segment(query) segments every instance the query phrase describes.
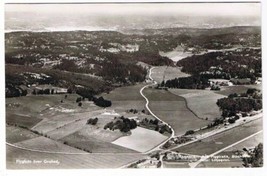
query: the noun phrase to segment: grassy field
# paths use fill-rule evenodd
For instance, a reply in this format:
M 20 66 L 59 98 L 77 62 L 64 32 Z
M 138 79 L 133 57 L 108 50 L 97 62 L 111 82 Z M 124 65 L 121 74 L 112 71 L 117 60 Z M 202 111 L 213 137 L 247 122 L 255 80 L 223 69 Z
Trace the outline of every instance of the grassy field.
M 115 140 L 124 135 L 125 134 L 122 133 L 118 130 L 112 131 L 108 130 L 104 130 L 104 126 L 109 122 L 113 120 L 116 115 L 107 115 L 103 113 L 104 114 L 94 116 L 98 118 L 98 121 L 96 125 L 86 125 L 86 121 L 85 120 L 83 124 L 80 124 L 81 129 L 78 130 L 60 139 L 61 141 L 66 142 L 70 145 L 73 146 L 91 151 L 96 153 L 100 152 L 107 153 L 112 152 L 117 153 L 124 152 L 122 153 L 132 152 L 136 152 L 113 144 L 111 142 Z M 67 131 L 68 127 L 66 127 Z
M 185 77 L 189 76 L 188 74 L 181 72 L 181 68 L 177 67 L 157 66 L 159 67 L 155 67 L 152 71 L 151 76 L 156 82 L 160 83 L 164 80 L 168 80 L 181 77 Z
M 72 122 L 67 123 L 61 127 L 58 127 L 53 130 L 47 132 L 46 134 L 52 138 L 57 140 L 69 135 L 78 131 L 82 133 L 84 132 L 87 133 L 83 135 L 89 136 L 93 135 L 94 136 L 102 139 L 102 134 L 105 134 L 105 131 L 102 130 L 106 124 L 114 119 L 114 117 L 118 116 L 120 115 L 109 115 L 105 114 L 104 109 L 103 111 L 101 110 L 102 111 L 97 111 L 89 113 L 74 114 L 75 118 L 80 117 L 80 120 L 79 118 Z M 90 125 L 86 125 L 88 119 L 90 119 L 91 118 L 98 118 L 98 123 L 94 126 Z M 115 139 L 121 136 L 121 134 L 118 135 L 118 134 L 114 132 Z M 110 140 L 110 136 L 109 136 L 104 140 Z M 42 127 L 46 128 L 46 125 L 42 125 Z M 40 127 L 35 127 L 40 130 Z M 111 133 L 113 132 L 108 132 Z
M 234 146 L 226 150 L 227 151 L 231 151 L 242 150 L 244 148 L 253 148 L 260 143 L 263 143 L 263 133 L 260 133 L 255 136 L 249 139 Z
M 21 127 L 30 128 L 32 127 L 42 120 L 43 119 L 36 118 L 31 116 L 19 115 L 20 114 L 7 113 L 6 116 L 6 122 L 7 124 L 16 125 Z
M 35 152 L 19 149 L 13 147 L 7 146 L 7 169 L 88 169 L 93 168 L 91 169 L 98 168 L 117 168 L 137 160 L 142 159 L 146 156 L 138 153 L 130 154 L 125 153 L 121 154 L 111 154 L 113 153 L 107 154 L 108 153 L 102 154 L 86 154 L 82 155 L 78 154 L 74 155 L 58 154 L 52 154 Z M 20 164 L 16 163 L 17 159 L 37 160 L 44 161 L 44 159 L 49 160 L 58 160 L 61 164 L 43 164 L 45 163 L 37 164 Z
M 78 112 L 83 112 L 95 110 L 100 109 L 99 107 L 95 106 L 92 102 L 88 101 L 82 101 L 83 104 L 82 107 L 78 107 L 78 105 L 76 102 L 76 98 L 81 96 L 74 94 L 67 94 L 67 98 L 66 99 L 64 94 L 60 95 L 39 95 L 35 96 L 33 95 L 20 97 L 8 98 L 6 100 L 6 104 L 7 114 L 10 113 L 28 116 L 40 117 L 41 119 L 43 116 L 47 117 L 52 116 L 63 113 Z
M 105 93 L 101 95 L 106 99 L 108 99 L 112 101 L 112 106 L 106 109 L 110 110 L 114 110 L 119 113 L 125 112 L 126 111 L 130 109 L 137 109 L 138 111 L 142 111 L 145 107 L 145 101 L 143 97 L 141 96 L 139 92 L 140 90 L 145 84 L 138 84 L 138 85 L 123 87 L 117 88 L 112 91 L 108 94 Z
M 32 129 L 42 133 L 47 133 L 54 130 L 58 129 L 75 122 L 80 121 L 78 120 L 88 119 L 95 116 L 100 114 L 104 112 L 104 110 L 97 110 L 97 111 L 78 113 L 65 113 L 48 118 L 43 119 L 42 121 L 35 125 Z
M 248 88 L 255 88 L 261 90 L 262 90 L 262 85 L 260 84 L 256 84 L 258 85 L 238 85 L 225 87 L 221 87 L 221 90 L 219 91 L 215 91 L 215 93 L 227 96 L 232 93 L 244 93 L 246 92 Z
M 101 96 L 112 101 L 130 101 L 128 100 L 134 101 L 138 101 L 143 100 L 143 98 L 140 94 L 139 92 L 140 90 L 145 84 L 140 84 L 136 85 L 123 87 L 120 87 L 113 90 L 108 94 L 107 93 L 103 93 Z
M 208 118 L 208 120 L 212 120 L 221 116 L 221 113 L 218 106 L 216 104 L 217 100 L 224 97 L 223 95 L 216 94 L 215 92 L 208 90 L 200 90 L 180 89 L 169 89 L 170 92 L 176 95 L 178 95 L 183 97 L 186 99 L 188 107 L 199 117 L 204 119 Z
M 6 126 L 6 142 L 11 143 L 15 143 L 30 139 L 38 137 L 38 135 L 32 132 L 30 132 L 30 131 L 19 127 L 11 126 Z
M 137 153 L 137 151 L 136 151 L 129 149 L 113 144 L 112 143 L 101 140 L 96 136 L 95 137 L 91 136 L 86 136 L 79 132 L 76 132 L 72 134 L 61 139 L 61 141 L 67 142 L 68 145 L 89 151 L 93 153 Z
M 156 146 L 163 141 L 167 139 L 167 136 L 165 136 L 161 134 L 156 131 L 146 129 L 144 128 L 138 127 L 135 129 L 131 130 L 131 135 L 121 137 L 111 143 L 128 148 L 141 152 L 145 152 L 151 149 Z
M 213 153 L 236 142 L 240 140 L 261 130 L 262 128 L 262 119 L 259 119 L 252 122 L 250 122 L 246 124 L 226 131 L 215 135 L 194 143 L 174 149 L 177 151 L 184 153 L 199 155 L 203 155 L 207 154 L 208 155 Z
M 145 89 L 143 93 L 147 96 L 150 101 L 149 107 L 156 115 L 164 121 L 171 125 L 175 132 L 175 135 L 182 135 L 188 130 L 192 130 L 197 129 L 201 127 L 206 126 L 209 122 L 205 120 L 200 119 L 193 114 L 186 106 L 185 100 L 181 97 L 164 90 L 152 89 Z
M 77 149 L 56 141 L 42 136 L 41 136 L 39 137 L 38 137 L 26 140 L 16 143 L 14 144 L 17 146 L 23 147 L 28 149 L 44 151 L 56 152 L 60 152 L 77 153 L 86 153 Z

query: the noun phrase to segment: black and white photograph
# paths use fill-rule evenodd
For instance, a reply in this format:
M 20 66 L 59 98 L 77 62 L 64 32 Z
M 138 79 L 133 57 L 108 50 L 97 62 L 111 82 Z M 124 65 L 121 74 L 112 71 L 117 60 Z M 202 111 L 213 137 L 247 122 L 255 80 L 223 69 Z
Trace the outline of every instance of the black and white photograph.
M 264 164 L 263 155 L 264 142 L 263 135 L 262 17 L 261 2 L 175 2 L 130 2 L 42 3 L 4 3 L 4 62 L 5 116 L 5 137 L 6 170 L 84 169 L 126 169 L 150 169 L 223 168 L 262 168 Z

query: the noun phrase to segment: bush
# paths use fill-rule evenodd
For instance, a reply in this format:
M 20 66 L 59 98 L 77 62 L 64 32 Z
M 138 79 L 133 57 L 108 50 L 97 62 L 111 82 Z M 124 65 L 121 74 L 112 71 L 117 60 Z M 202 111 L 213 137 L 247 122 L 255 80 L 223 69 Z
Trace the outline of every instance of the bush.
M 187 131 L 186 131 L 185 135 L 191 135 L 195 133 L 195 131 L 193 130 L 189 130 Z
M 228 122 L 231 124 L 235 123 L 236 119 L 234 118 L 230 118 L 229 117 Z
M 86 124 L 96 125 L 98 121 L 98 118 L 97 117 L 93 119 L 91 118 L 89 119 Z
M 80 98 L 79 96 L 76 100 L 76 103 L 83 101 L 82 100 L 81 96 Z

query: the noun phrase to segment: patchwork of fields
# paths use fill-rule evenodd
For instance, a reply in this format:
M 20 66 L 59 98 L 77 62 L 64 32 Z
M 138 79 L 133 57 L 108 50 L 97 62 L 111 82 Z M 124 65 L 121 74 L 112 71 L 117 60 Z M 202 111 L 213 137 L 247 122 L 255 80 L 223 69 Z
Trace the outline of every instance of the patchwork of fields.
M 151 77 L 158 83 L 161 83 L 164 79 L 164 81 L 172 79 L 181 77 L 185 77 L 189 76 L 188 74 L 181 72 L 181 68 L 177 67 L 161 66 L 157 66 L 159 67 L 155 67 L 152 71 Z
M 173 94 L 168 91 L 149 88 L 151 89 L 145 89 L 143 93 L 147 96 L 150 101 L 149 107 L 159 118 L 171 125 L 175 132 L 175 135 L 183 135 L 186 131 L 191 129 L 192 130 L 198 129 L 205 126 L 210 122 L 199 118 L 192 113 L 187 107 L 184 98 L 181 97 Z
M 226 96 L 218 94 L 213 91 L 207 90 L 199 90 L 179 89 L 169 89 L 170 92 L 176 95 L 178 95 L 183 97 L 186 99 L 187 105 L 197 116 L 203 119 L 212 120 L 221 116 L 221 112 L 220 112 L 219 108 L 216 103 L 218 99 L 225 97 Z
M 98 107 L 89 101 L 82 101 L 82 107 L 77 106 L 76 99 L 79 96 L 75 94 L 67 95 L 48 95 L 28 96 L 16 98 L 8 98 L 6 104 L 7 113 L 6 120 L 7 124 L 6 129 L 6 141 L 12 145 L 7 144 L 7 168 L 12 169 L 59 168 L 116 168 L 131 162 L 145 158 L 147 156 L 140 153 L 151 150 L 169 137 L 160 134 L 159 132 L 138 127 L 127 133 L 123 133 L 118 130 L 104 130 L 104 126 L 116 117 L 121 116 L 132 118 L 137 118 L 141 120 L 145 118 L 154 120 L 154 117 L 143 112 L 145 109 L 145 100 L 140 94 L 140 89 L 147 84 L 136 84 L 138 85 L 117 88 L 109 93 L 101 94 L 104 98 L 112 101 L 112 106 L 105 109 Z M 237 91 L 237 93 L 246 91 L 248 87 L 256 87 L 254 86 L 233 86 L 224 88 L 220 91 L 176 89 L 162 90 L 149 87 L 142 91 L 149 101 L 149 109 L 161 119 L 170 125 L 174 130 L 176 135 L 183 135 L 186 131 L 198 129 L 207 125 L 212 120 L 220 116 L 221 113 L 216 104 L 217 100 L 230 94 Z M 256 121 L 213 136 L 213 137 L 176 149 L 175 151 L 192 154 L 209 154 L 220 149 L 261 129 L 262 120 Z M 153 69 L 152 76 L 157 82 L 178 77 L 188 76 L 180 71 L 180 68 L 163 66 Z M 43 160 L 43 158 L 60 161 L 60 165 L 54 164 L 19 164 L 15 160 Z M 229 151 L 246 146 L 251 146 L 262 139 L 261 134 L 232 148 Z M 187 163 L 164 163 L 164 167 L 188 167 Z M 86 124 L 89 118 L 98 118 L 97 125 L 92 125 Z M 136 109 L 138 113 L 132 113 L 128 111 L 131 109 Z M 207 162 L 198 166 L 205 167 L 210 164 Z
M 128 148 L 141 152 L 145 152 L 153 148 L 168 138 L 168 137 L 161 134 L 156 131 L 145 129 L 146 128 L 137 127 L 136 129 L 132 130 L 131 131 L 132 134 L 129 136 L 125 136 L 118 139 L 112 142 L 114 144 Z

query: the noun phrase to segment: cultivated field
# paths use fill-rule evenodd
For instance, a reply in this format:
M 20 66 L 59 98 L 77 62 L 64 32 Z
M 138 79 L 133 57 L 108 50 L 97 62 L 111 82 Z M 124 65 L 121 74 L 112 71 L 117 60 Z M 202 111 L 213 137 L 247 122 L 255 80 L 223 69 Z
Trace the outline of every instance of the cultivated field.
M 124 148 L 120 146 L 115 145 L 110 142 L 114 141 L 125 134 L 122 133 L 118 130 L 113 131 L 109 130 L 104 130 L 104 126 L 109 122 L 113 120 L 113 118 L 119 115 L 108 115 L 108 113 L 102 113 L 101 115 L 97 115 L 98 121 L 96 125 L 86 125 L 86 121 L 82 121 L 85 123 L 81 124 L 80 125 L 80 129 L 60 139 L 62 142 L 66 142 L 68 145 L 87 150 L 96 153 L 111 153 L 109 152 L 116 153 L 126 153 L 131 152 L 129 153 L 135 152 L 135 151 Z
M 12 126 L 8 126 L 7 124 L 6 129 L 6 142 L 11 143 L 15 143 L 30 139 L 37 137 L 38 137 L 38 135 L 32 132 L 31 132 L 28 130 L 18 127 Z
M 83 104 L 82 107 L 78 107 L 78 105 L 76 102 L 76 98 L 81 96 L 74 94 L 67 94 L 67 96 L 65 99 L 65 94 L 55 95 L 33 95 L 11 98 L 7 98 L 6 101 L 7 114 L 11 113 L 20 115 L 37 117 L 42 118 L 43 116 L 48 117 L 60 114 L 75 112 L 83 112 L 96 110 L 101 108 L 94 105 L 92 102 L 88 101 L 82 101 Z
M 149 106 L 150 108 L 154 113 L 156 115 L 161 119 L 171 125 L 175 132 L 175 135 L 182 135 L 188 130 L 194 130 L 207 125 L 209 122 L 205 120 L 201 119 L 200 119 L 193 114 L 186 106 L 185 100 L 181 97 L 164 90 L 160 90 L 154 89 L 150 88 L 152 89 L 146 89 L 145 88 L 144 93 L 148 98 L 150 102 Z
M 84 150 L 89 151 L 93 153 L 137 153 L 136 151 L 119 146 L 99 139 L 98 138 L 97 136 L 93 137 L 94 136 L 85 136 L 79 132 L 77 132 L 65 137 L 60 140 L 63 141 L 67 143 L 68 145 L 79 148 Z
M 104 112 L 104 110 L 99 110 L 97 111 L 88 112 L 78 113 L 74 113 L 62 114 L 51 117 L 49 119 L 47 118 L 43 119 L 40 123 L 36 124 L 32 129 L 37 131 L 41 133 L 47 133 L 53 130 L 61 128 L 71 123 L 73 123 L 83 119 L 88 119 L 95 116 L 100 114 Z
M 142 159 L 146 156 L 138 153 L 132 153 L 114 154 L 110 153 L 98 154 L 91 154 L 87 153 L 83 154 L 51 154 L 47 153 L 33 152 L 8 146 L 7 147 L 7 169 L 79 169 L 102 168 L 117 168 L 137 160 Z M 20 164 L 15 162 L 19 159 L 22 160 L 24 159 L 33 161 L 34 160 L 44 161 L 45 160 L 52 160 L 59 161 L 59 164 L 46 164 L 42 163 L 38 164 Z
M 24 115 L 14 114 L 10 112 L 7 112 L 6 115 L 6 123 L 12 125 L 16 125 L 21 127 L 30 128 L 32 127 L 42 120 L 42 119 L 30 116 Z
M 41 136 L 39 137 L 38 137 L 22 141 L 14 144 L 14 145 L 25 148 L 33 150 L 47 151 L 52 152 L 59 152 L 76 153 L 87 153 L 82 151 L 81 151 L 77 149 L 56 141 L 42 136 Z
M 221 98 L 225 97 L 225 96 L 217 94 L 215 92 L 208 90 L 199 90 L 181 89 L 169 89 L 170 92 L 176 95 L 178 95 L 183 97 L 186 99 L 188 107 L 199 117 L 205 119 L 212 120 L 221 116 L 221 113 L 218 106 L 216 104 L 217 100 Z
M 244 148 L 253 148 L 260 143 L 263 143 L 263 133 L 260 133 L 256 135 L 249 139 L 234 146 L 226 150 L 227 151 L 231 151 L 242 150 Z
M 135 129 L 131 130 L 131 135 L 121 137 L 111 143 L 128 148 L 141 152 L 145 152 L 153 148 L 159 144 L 163 141 L 167 139 L 167 136 L 165 136 L 161 134 L 156 131 L 146 129 L 144 128 L 138 127 Z
M 110 94 L 102 94 L 103 97 L 112 101 L 112 106 L 106 109 L 110 110 L 114 110 L 119 113 L 125 112 L 127 110 L 132 109 L 136 109 L 139 111 L 143 110 L 145 107 L 145 101 L 143 97 L 141 96 L 139 92 L 140 90 L 145 84 L 138 84 L 138 85 L 123 87 L 117 88 L 109 93 Z
M 184 146 L 183 146 L 176 149 L 174 150 L 177 151 L 184 153 L 199 155 L 203 155 L 207 154 L 208 155 L 213 153 L 236 142 L 243 139 L 248 136 L 253 134 L 261 130 L 262 128 L 262 118 L 246 124 L 226 131 L 207 138 L 197 142 Z M 257 145 L 256 143 L 255 146 Z
M 168 80 L 181 77 L 185 77 L 189 76 L 188 74 L 181 72 L 181 68 L 177 67 L 161 66 L 157 66 L 159 67 L 155 67 L 152 71 L 151 76 L 157 83 L 161 83 L 164 80 Z
M 255 88 L 261 90 L 262 90 L 262 84 L 258 84 L 256 85 L 238 85 L 225 87 L 221 87 L 221 90 L 219 91 L 215 91 L 215 93 L 216 93 L 227 96 L 230 94 L 235 93 L 244 93 L 246 92 L 248 88 Z

